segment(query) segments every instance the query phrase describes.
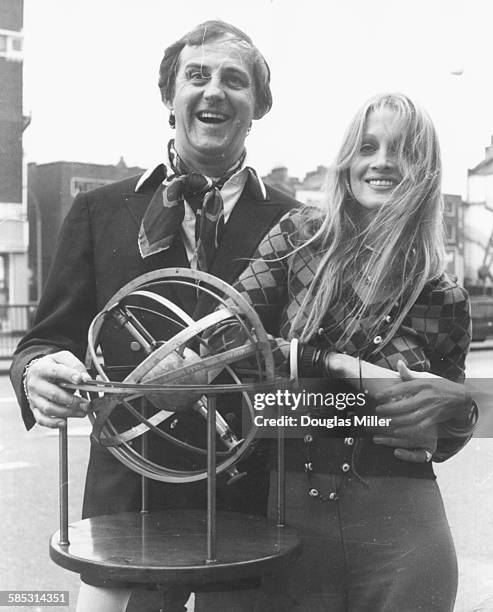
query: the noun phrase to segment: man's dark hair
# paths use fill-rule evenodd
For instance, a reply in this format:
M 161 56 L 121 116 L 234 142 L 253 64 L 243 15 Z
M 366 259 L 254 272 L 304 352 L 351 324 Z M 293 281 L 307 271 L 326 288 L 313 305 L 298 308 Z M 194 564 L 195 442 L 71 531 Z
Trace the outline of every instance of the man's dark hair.
M 163 102 L 172 102 L 174 96 L 176 76 L 181 52 L 185 46 L 196 46 L 223 38 L 244 43 L 248 47 L 251 54 L 256 103 L 255 118 L 260 118 L 268 112 L 272 105 L 272 96 L 270 88 L 270 70 L 266 61 L 254 44 L 249 36 L 235 26 L 219 20 L 210 20 L 198 25 L 166 49 L 160 65 L 158 84 L 160 88 Z

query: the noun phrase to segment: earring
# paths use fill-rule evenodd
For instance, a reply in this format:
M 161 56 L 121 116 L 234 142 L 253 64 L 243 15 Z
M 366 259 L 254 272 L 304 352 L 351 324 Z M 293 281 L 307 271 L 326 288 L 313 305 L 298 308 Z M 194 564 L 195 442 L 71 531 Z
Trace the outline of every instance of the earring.
M 171 128 L 174 129 L 175 129 L 176 125 L 176 119 L 173 111 L 171 110 L 170 112 L 169 119 L 168 121 Z

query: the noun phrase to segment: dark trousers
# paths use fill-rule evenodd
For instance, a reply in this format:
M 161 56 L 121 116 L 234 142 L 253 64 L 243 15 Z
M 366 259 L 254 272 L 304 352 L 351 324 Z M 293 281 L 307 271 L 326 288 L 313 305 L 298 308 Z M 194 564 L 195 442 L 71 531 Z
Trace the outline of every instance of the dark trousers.
M 304 473 L 287 471 L 286 523 L 297 528 L 303 540 L 303 553 L 282 572 L 264 578 L 258 595 L 255 590 L 196 594 L 196 612 L 401 612 L 453 612 L 457 586 L 457 565 L 455 551 L 438 486 L 434 480 L 399 477 L 365 477 L 363 482 L 354 476 L 347 478 L 329 475 L 317 475 L 315 485 L 323 494 L 337 492 L 337 500 L 324 502 L 308 496 L 308 482 Z M 270 503 L 273 517 L 275 510 L 275 477 L 271 477 Z
M 366 477 L 363 482 L 353 475 L 349 478 L 329 475 L 317 475 L 315 486 L 324 494 L 337 491 L 337 500 L 324 502 L 308 496 L 308 485 L 305 473 L 287 472 L 287 523 L 297 528 L 303 539 L 303 552 L 286 570 L 274 576 L 265 576 L 255 612 L 275 612 L 292 610 L 307 612 L 452 612 L 455 600 L 458 575 L 455 551 L 438 486 L 434 480 L 399 477 Z M 275 499 L 272 489 L 271 500 Z

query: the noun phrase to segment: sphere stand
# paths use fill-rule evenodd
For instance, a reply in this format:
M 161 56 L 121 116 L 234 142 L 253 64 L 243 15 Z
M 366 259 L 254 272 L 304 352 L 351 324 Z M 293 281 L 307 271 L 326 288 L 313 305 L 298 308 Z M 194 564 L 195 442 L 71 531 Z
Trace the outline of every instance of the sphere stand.
M 207 426 L 206 460 L 207 496 L 207 510 L 152 510 L 148 500 L 148 478 L 153 476 L 148 469 L 136 469 L 141 475 L 142 499 L 140 511 L 98 516 L 70 523 L 68 519 L 68 442 L 66 422 L 59 430 L 59 466 L 60 526 L 50 539 L 49 551 L 51 559 L 63 568 L 103 581 L 141 585 L 154 585 L 163 590 L 168 586 L 180 584 L 195 590 L 202 586 L 256 576 L 274 571 L 281 567 L 300 551 L 301 543 L 296 531 L 285 524 L 284 434 L 281 426 L 277 430 L 277 520 L 233 512 L 216 512 L 216 479 L 221 467 L 217 465 L 216 441 L 219 431 L 220 417 L 216 411 L 217 396 L 239 389 L 243 393 L 273 390 L 277 381 L 271 376 L 262 382 L 229 384 L 167 384 L 161 377 L 159 384 L 152 377 L 148 382 L 114 383 L 96 380 L 78 386 L 78 390 L 101 394 L 94 402 L 104 409 L 114 397 L 136 397 L 137 388 L 141 398 L 142 424 L 135 429 L 147 428 L 141 439 L 140 465 L 147 459 L 147 438 L 152 418 L 147 419 L 145 394 L 162 392 L 164 398 L 192 390 L 205 398 Z M 93 415 L 93 430 L 112 439 L 119 437 L 112 425 L 98 426 L 98 417 Z M 195 285 L 197 272 L 174 270 L 180 281 L 191 275 Z M 278 416 L 282 416 L 283 407 L 278 405 Z M 158 474 L 156 479 L 171 480 Z M 201 274 L 210 282 L 213 277 Z M 256 329 L 256 338 L 262 334 Z
M 101 580 L 142 584 L 185 583 L 193 585 L 225 581 L 259 575 L 274 570 L 298 551 L 300 542 L 295 530 L 284 524 L 284 471 L 279 469 L 277 510 L 278 520 L 272 521 L 262 517 L 230 512 L 216 512 L 215 419 L 215 400 L 209 397 L 208 431 L 207 512 L 197 510 L 161 511 L 152 512 L 148 507 L 145 484 L 143 488 L 141 512 L 120 513 L 86 519 L 68 524 L 68 447 L 66 426 L 59 429 L 59 452 L 60 528 L 50 539 L 50 556 L 54 562 L 68 570 L 94 576 Z M 283 462 L 282 434 L 278 440 L 278 461 Z

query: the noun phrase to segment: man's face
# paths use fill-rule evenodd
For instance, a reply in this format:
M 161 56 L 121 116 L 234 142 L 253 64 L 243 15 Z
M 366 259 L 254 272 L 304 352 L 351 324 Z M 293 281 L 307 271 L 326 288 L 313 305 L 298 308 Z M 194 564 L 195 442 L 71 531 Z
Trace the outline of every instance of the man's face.
M 176 119 L 176 129 L 175 146 L 180 156 L 191 169 L 217 165 L 218 172 L 222 172 L 238 160 L 244 148 L 244 141 L 255 114 L 255 94 L 251 59 L 251 55 L 247 47 L 227 39 L 221 39 L 199 46 L 185 46 L 180 55 L 173 99 L 167 106 L 174 111 Z

